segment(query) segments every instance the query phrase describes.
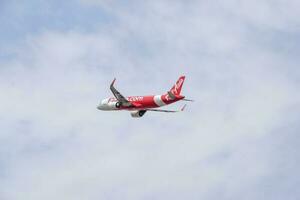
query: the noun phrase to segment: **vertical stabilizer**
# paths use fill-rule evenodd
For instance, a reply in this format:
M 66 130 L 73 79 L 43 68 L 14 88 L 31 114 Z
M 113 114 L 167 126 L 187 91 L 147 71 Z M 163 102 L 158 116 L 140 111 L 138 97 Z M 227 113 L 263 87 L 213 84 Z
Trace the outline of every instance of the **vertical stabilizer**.
M 185 78 L 185 76 L 181 76 L 177 81 L 175 85 L 171 88 L 170 92 L 175 95 L 180 95 L 181 91 Z

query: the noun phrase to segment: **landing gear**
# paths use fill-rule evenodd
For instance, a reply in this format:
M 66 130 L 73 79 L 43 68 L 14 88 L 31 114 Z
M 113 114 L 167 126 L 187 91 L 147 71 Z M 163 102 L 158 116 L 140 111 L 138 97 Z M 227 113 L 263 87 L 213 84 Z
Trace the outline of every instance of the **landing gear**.
M 140 110 L 138 113 L 138 114 L 141 118 L 146 112 L 146 110 Z

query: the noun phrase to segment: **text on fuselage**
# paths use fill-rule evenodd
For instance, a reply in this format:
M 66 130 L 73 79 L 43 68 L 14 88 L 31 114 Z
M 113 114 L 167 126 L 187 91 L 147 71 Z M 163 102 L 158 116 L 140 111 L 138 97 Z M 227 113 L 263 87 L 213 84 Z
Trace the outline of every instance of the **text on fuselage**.
M 131 102 L 139 101 L 143 101 L 143 98 L 145 97 L 139 96 L 135 96 L 133 97 L 127 97 L 126 99 Z M 109 98 L 109 101 L 107 102 L 116 102 L 119 101 L 115 98 Z

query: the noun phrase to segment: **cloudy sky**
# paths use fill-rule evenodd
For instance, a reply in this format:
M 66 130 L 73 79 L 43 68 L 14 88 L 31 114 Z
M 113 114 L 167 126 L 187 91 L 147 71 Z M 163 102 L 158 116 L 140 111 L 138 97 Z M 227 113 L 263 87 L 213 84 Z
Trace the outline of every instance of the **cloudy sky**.
M 50 1 L 34 0 L 25 1 L 15 0 L 0 0 L 0 200 L 83 200 L 119 200 L 186 199 L 195 200 L 244 199 L 296 200 L 300 198 L 300 153 L 300 93 L 300 2 L 296 0 L 197 0 L 147 0 L 143 1 L 91 0 Z M 161 94 L 167 91 L 182 73 L 187 76 L 182 94 L 197 101 L 188 105 L 186 112 L 174 114 L 146 113 L 143 118 L 133 120 L 128 112 L 101 112 L 95 108 L 100 100 L 111 95 L 108 87 L 113 77 L 117 78 L 116 87 L 125 95 Z M 169 108 L 178 109 L 184 104 L 180 102 Z

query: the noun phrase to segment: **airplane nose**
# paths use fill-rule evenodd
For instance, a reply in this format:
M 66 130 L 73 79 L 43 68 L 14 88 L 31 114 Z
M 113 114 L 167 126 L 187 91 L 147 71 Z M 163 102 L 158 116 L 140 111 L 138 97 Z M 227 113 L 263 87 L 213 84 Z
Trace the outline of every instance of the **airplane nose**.
M 97 109 L 101 110 L 105 110 L 103 111 L 108 110 L 108 99 L 104 99 L 104 101 L 103 99 L 97 107 Z
M 97 109 L 102 110 L 104 109 L 103 103 L 102 105 L 101 103 L 98 107 L 97 105 Z

